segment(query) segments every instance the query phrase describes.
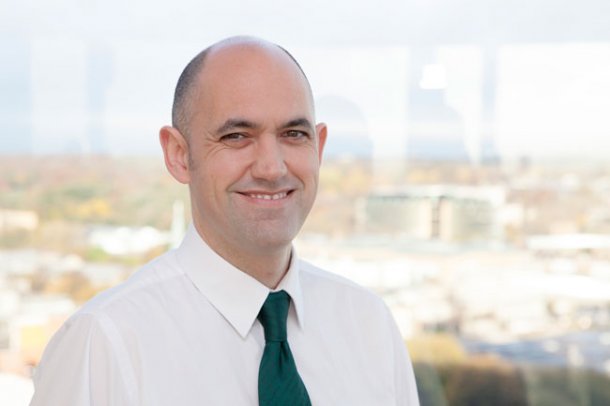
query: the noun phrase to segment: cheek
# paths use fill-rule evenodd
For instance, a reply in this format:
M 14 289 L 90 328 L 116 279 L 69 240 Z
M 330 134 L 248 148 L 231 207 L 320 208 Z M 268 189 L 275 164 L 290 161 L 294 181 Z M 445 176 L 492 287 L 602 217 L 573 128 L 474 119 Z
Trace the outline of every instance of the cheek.
M 316 148 L 307 148 L 306 150 L 302 149 L 296 149 L 289 152 L 286 156 L 286 162 L 294 174 L 299 177 L 304 179 L 317 179 L 320 165 Z
M 203 177 L 213 184 L 228 184 L 236 181 L 244 171 L 247 166 L 247 156 L 241 151 L 227 149 L 206 157 L 204 163 L 201 167 L 200 171 Z
M 318 178 L 319 170 L 319 163 L 317 158 L 312 157 L 304 159 L 298 162 L 298 167 L 294 168 L 299 174 L 298 176 L 302 178 L 304 182 L 305 181 L 313 182 L 317 182 Z

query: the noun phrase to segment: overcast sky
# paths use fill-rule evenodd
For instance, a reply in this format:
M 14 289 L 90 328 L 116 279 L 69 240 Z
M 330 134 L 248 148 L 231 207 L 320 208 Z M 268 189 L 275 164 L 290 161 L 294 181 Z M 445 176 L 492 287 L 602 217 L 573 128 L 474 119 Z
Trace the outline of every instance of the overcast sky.
M 346 0 L 273 1 L 111 0 L 0 0 L 0 45 L 6 77 L 12 61 L 12 55 L 27 55 L 32 129 L 34 152 L 60 152 L 76 142 L 82 150 L 83 134 L 91 129 L 91 113 L 96 83 L 105 88 L 98 117 L 107 148 L 114 152 L 157 151 L 156 133 L 159 127 L 168 122 L 173 86 L 183 66 L 200 48 L 229 35 L 250 33 L 282 44 L 295 53 L 309 75 L 317 98 L 331 96 L 344 99 L 360 109 L 377 156 L 403 153 L 411 122 L 408 96 L 410 60 L 415 46 L 434 49 L 437 64 L 444 69 L 446 103 L 462 115 L 470 150 L 475 151 L 481 128 L 481 69 L 486 49 L 493 48 L 496 56 L 496 92 L 494 110 L 494 138 L 502 155 L 558 155 L 575 152 L 582 155 L 610 153 L 610 4 L 604 0 L 567 1 L 401 0 L 360 1 Z M 19 87 L 5 82 L 0 109 L 0 120 L 10 120 L 12 99 L 19 100 Z M 345 124 L 332 112 L 319 111 L 332 130 L 343 131 Z M 96 61 L 91 69 L 92 54 Z

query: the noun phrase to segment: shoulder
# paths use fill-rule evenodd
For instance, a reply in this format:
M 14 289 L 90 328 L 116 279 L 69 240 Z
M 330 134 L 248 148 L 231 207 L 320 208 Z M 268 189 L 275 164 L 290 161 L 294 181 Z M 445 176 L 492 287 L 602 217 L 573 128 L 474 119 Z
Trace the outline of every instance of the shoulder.
M 166 307 L 165 300 L 169 300 L 167 287 L 177 295 L 183 294 L 184 288 L 188 289 L 188 282 L 176 261 L 174 252 L 170 251 L 145 265 L 137 271 L 124 282 L 97 295 L 66 321 L 54 335 L 46 347 L 40 364 L 35 373 L 37 399 L 43 402 L 33 404 L 86 404 L 79 399 L 87 399 L 90 395 L 89 390 L 94 390 L 90 385 L 93 380 L 91 372 L 102 378 L 94 382 L 97 387 L 103 387 L 106 383 L 111 384 L 105 377 L 117 382 L 113 386 L 124 388 L 127 397 L 132 396 L 137 383 L 130 366 L 138 356 L 134 343 L 139 332 L 143 331 L 143 326 L 150 325 L 150 319 L 161 315 Z M 55 373 L 58 369 L 65 371 L 74 379 L 65 379 Z M 45 399 L 63 399 L 55 402 L 47 403 Z M 99 368 L 104 368 L 109 372 L 104 375 Z M 73 387 L 72 391 L 65 388 L 68 383 Z M 124 404 L 134 404 L 130 401 Z
M 186 283 L 186 277 L 176 261 L 174 250 L 168 252 L 156 258 L 143 266 L 122 283 L 100 293 L 87 302 L 71 319 L 76 319 L 107 316 L 119 316 L 124 315 L 131 309 L 144 308 L 153 304 L 158 297 L 171 289 L 172 285 L 178 285 Z

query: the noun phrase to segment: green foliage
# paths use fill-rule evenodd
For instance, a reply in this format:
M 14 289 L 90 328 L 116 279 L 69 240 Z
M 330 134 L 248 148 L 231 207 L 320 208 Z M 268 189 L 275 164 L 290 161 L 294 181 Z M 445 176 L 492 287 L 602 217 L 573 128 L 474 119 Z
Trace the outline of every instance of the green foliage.
M 421 405 L 434 406 L 448 406 L 446 396 L 441 379 L 441 373 L 436 366 L 426 363 L 415 363 L 414 368 L 415 376 L 417 384 L 420 403 Z
M 540 406 L 595 406 L 610 405 L 610 377 L 595 371 L 574 369 L 534 367 L 530 366 L 520 367 L 510 365 L 503 361 L 491 359 L 471 359 L 462 363 L 434 365 L 429 363 L 415 362 L 414 366 L 421 406 L 458 406 L 517 405 Z
M 12 230 L 8 231 L 0 231 L 0 248 L 7 249 L 14 249 L 26 246 L 30 244 L 31 240 L 31 233 L 25 230 Z
M 524 372 L 528 385 L 528 398 L 531 405 L 539 406 L 554 405 L 610 405 L 610 377 L 593 371 L 573 369 L 557 369 L 525 368 Z
M 113 257 L 102 249 L 97 247 L 88 247 L 84 253 L 83 258 L 85 261 L 92 262 L 96 262 L 100 263 L 107 262 Z
M 188 188 L 172 179 L 165 170 L 162 159 L 156 158 L 128 158 L 64 156 L 66 157 L 8 157 L 0 161 L 0 208 L 23 210 L 32 210 L 38 213 L 42 223 L 58 221 L 86 224 L 95 223 L 134 226 L 150 225 L 158 228 L 167 229 L 171 223 L 173 202 L 177 200 L 188 202 Z
M 445 387 L 447 396 L 450 405 L 461 406 L 479 405 L 512 406 L 527 405 L 526 390 L 525 384 L 518 370 L 496 365 L 472 365 L 465 364 L 459 368 L 453 368 L 448 371 L 447 382 Z

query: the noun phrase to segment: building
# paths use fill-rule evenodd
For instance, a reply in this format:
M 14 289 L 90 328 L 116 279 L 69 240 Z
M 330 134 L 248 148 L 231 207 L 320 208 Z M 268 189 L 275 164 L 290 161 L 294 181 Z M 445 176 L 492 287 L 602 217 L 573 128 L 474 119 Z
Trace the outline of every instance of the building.
M 39 226 L 39 218 L 37 213 L 33 211 L 21 210 L 0 209 L 0 233 L 17 230 L 33 231 Z
M 480 187 L 437 185 L 430 186 L 411 186 L 399 189 L 374 192 L 366 199 L 364 220 L 365 224 L 364 229 L 373 233 L 390 233 L 415 239 L 436 240 L 459 243 L 482 242 L 503 242 L 504 234 L 501 214 L 506 202 L 506 191 L 500 187 Z

